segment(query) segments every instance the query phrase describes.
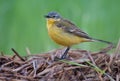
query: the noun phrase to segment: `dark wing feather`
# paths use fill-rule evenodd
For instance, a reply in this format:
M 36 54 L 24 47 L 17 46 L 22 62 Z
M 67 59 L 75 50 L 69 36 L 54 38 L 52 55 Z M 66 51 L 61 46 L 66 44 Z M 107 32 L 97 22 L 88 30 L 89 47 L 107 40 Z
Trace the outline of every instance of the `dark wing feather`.
M 88 36 L 89 35 L 78 28 L 77 27 L 76 25 L 69 21 L 64 19 L 59 20 L 61 21 L 56 21 L 55 24 L 57 27 L 61 28 L 66 32 L 71 33 L 80 37 L 87 38 L 88 39 L 92 39 L 92 38 Z

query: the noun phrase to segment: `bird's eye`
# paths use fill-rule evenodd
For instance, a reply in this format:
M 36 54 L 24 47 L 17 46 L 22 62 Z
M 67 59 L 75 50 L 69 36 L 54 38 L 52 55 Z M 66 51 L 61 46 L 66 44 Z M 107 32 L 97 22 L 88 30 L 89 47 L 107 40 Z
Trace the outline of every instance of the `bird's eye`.
M 53 18 L 57 17 L 55 16 L 54 14 Z

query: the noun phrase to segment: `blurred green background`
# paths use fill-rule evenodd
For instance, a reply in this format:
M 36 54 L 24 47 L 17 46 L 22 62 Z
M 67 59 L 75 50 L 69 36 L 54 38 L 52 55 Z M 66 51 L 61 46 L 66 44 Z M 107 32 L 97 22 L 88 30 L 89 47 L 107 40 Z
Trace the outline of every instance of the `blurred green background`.
M 49 37 L 47 31 L 45 18 L 43 16 L 49 12 L 52 11 L 56 11 L 60 13 L 63 17 L 68 19 L 75 23 L 76 25 L 86 32 L 91 36 L 95 38 L 103 39 L 114 43 L 117 44 L 118 40 L 120 36 L 120 0 L 71 0 L 0 0 L 0 51 L 1 51 L 7 54 L 12 54 L 11 48 L 14 48 L 18 52 L 23 55 L 26 54 L 26 48 L 29 48 L 32 54 L 36 53 L 40 53 L 49 51 L 53 49 L 61 48 L 62 47 L 58 45 L 53 42 Z M 104 47 L 105 45 L 106 44 L 98 43 L 84 43 L 72 47 L 75 49 L 85 49 L 95 51 L 93 50 L 98 50 Z

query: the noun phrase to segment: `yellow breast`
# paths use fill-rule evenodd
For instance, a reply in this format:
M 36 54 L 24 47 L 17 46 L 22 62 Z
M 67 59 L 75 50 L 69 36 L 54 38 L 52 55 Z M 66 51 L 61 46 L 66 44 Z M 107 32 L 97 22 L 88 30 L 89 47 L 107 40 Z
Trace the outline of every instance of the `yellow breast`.
M 60 28 L 55 25 L 54 24 L 54 20 L 47 20 L 47 24 L 48 32 L 49 36 L 57 43 L 64 46 L 69 46 L 80 43 L 81 42 L 85 42 L 86 39 L 76 36 L 75 35 L 71 33 L 72 34 L 62 31 L 64 30 Z

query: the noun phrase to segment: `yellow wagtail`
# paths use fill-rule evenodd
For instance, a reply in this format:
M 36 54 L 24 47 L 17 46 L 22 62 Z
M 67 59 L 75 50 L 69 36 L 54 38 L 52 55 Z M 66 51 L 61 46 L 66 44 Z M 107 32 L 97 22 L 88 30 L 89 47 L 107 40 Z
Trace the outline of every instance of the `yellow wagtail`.
M 56 12 L 50 12 L 46 15 L 45 16 L 47 19 L 47 27 L 49 36 L 58 44 L 63 45 L 61 46 L 66 46 L 67 48 L 61 58 L 62 59 L 66 58 L 66 56 L 69 50 L 72 45 L 84 42 L 89 42 L 96 41 L 103 42 L 108 44 L 112 44 L 112 43 L 105 41 L 97 39 L 95 39 L 91 37 L 86 33 L 82 31 L 74 24 L 68 20 L 64 19 Z

